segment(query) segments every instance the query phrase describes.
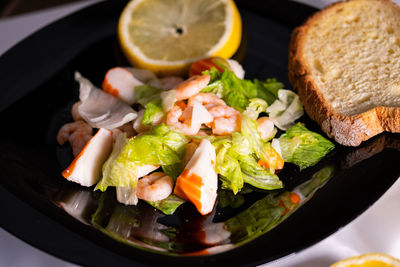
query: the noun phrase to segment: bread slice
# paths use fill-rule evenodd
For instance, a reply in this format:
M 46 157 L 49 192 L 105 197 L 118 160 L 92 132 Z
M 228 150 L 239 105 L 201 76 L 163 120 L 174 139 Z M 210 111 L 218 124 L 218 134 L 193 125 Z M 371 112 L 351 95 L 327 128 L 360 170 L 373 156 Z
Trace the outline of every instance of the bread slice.
M 334 137 L 337 142 L 344 145 L 355 146 L 368 139 L 384 131 L 400 132 L 400 7 L 389 0 L 352 0 L 333 4 L 313 15 L 304 24 L 293 31 L 289 51 L 289 80 L 297 91 L 308 115 L 319 124 L 324 132 L 330 137 Z

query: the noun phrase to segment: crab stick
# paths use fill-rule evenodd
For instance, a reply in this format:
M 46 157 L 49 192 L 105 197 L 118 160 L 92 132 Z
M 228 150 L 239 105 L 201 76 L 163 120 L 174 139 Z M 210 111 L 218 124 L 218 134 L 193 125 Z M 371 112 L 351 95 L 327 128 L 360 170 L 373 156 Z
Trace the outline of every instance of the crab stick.
M 108 130 L 101 128 L 89 141 L 73 161 L 62 173 L 65 178 L 69 180 L 80 184 L 88 187 L 93 185 L 98 182 L 100 178 L 103 164 L 106 160 L 111 152 L 112 148 L 113 141 L 112 132 Z
M 186 166 L 184 170 L 177 179 L 174 191 L 176 195 L 193 203 L 199 212 L 203 215 L 210 213 L 213 209 L 216 200 L 217 194 L 218 181 L 217 174 L 215 170 L 215 165 L 216 157 L 215 150 L 210 141 L 203 139 Z
M 135 101 L 135 93 L 134 88 L 139 85 L 143 85 L 143 83 L 134 77 L 131 72 L 123 68 L 119 67 L 111 68 L 106 74 L 102 86 L 103 90 L 107 93 L 119 98 L 128 104 L 132 105 Z
M 197 101 L 193 101 L 193 104 L 187 107 L 184 111 L 182 117 L 187 123 L 190 127 L 193 132 L 197 133 L 200 129 L 202 125 L 202 124 L 206 124 L 212 122 L 214 118 L 213 117 L 209 112 L 201 103 Z

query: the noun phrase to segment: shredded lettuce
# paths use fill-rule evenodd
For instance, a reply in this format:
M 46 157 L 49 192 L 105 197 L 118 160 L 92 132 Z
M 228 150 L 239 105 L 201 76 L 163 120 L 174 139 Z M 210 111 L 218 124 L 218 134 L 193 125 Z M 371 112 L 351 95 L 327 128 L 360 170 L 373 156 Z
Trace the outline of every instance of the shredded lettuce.
M 163 172 L 172 178 L 173 178 L 175 182 L 176 180 L 183 171 L 185 166 L 184 167 L 183 161 L 181 161 L 176 163 L 168 165 L 164 165 L 162 166 Z
M 120 156 L 121 152 L 128 143 L 128 139 L 125 134 L 119 134 L 116 138 L 111 154 L 103 166 L 102 179 L 96 184 L 95 190 L 105 191 L 108 186 L 130 187 L 132 188 L 136 187 L 137 181 L 136 172 L 137 164 L 131 161 L 125 157 Z
M 233 132 L 235 133 L 232 133 L 232 152 L 235 157 L 242 156 L 249 156 L 254 153 L 250 146 L 250 145 L 246 138 L 241 134 L 237 132 Z
M 146 106 L 146 104 L 154 100 L 159 98 L 160 93 L 162 90 L 158 88 L 148 85 L 141 85 L 135 87 L 135 97 L 136 101 L 134 102 L 141 104 L 142 106 Z
M 134 138 L 129 139 L 124 135 L 118 135 L 111 154 L 109 158 L 103 166 L 103 177 L 96 186 L 95 190 L 99 189 L 104 192 L 108 186 L 114 186 L 135 188 L 138 179 L 136 170 L 138 166 L 149 165 L 172 165 L 180 162 L 184 152 L 185 146 L 189 141 L 183 134 L 173 131 L 166 125 L 161 124 L 152 128 L 151 132 Z
M 243 179 L 241 170 L 240 165 L 238 161 L 234 156 L 230 154 L 232 143 L 229 139 L 225 139 L 213 143 L 216 151 L 216 168 L 215 166 L 216 172 L 220 175 L 220 179 L 222 182 L 222 189 L 231 189 L 235 195 L 239 191 L 240 191 L 243 186 Z
M 264 152 L 263 147 L 264 143 L 259 134 L 257 130 L 257 123 L 255 119 L 253 119 L 245 112 L 242 116 L 241 132 L 243 136 L 247 141 L 249 143 L 250 147 L 255 153 L 259 159 L 266 161 L 267 160 L 267 156 Z
M 143 125 L 150 126 L 154 125 L 160 122 L 162 118 L 163 118 L 165 114 L 163 110 L 161 98 L 160 100 L 159 98 L 149 102 L 145 105 L 145 111 L 143 115 L 142 122 Z
M 186 201 L 182 199 L 173 194 L 172 194 L 165 199 L 159 201 L 151 202 L 146 202 L 148 203 L 155 208 L 167 215 L 171 215 L 175 212 L 177 208 L 185 202 Z
M 302 104 L 297 94 L 292 91 L 282 89 L 278 91 L 278 99 L 273 102 L 272 105 L 267 108 L 267 112 L 269 113 L 269 117 L 278 128 L 282 130 L 286 130 L 291 127 L 294 123 L 296 119 L 300 118 L 304 113 Z
M 250 156 L 244 157 L 246 156 L 241 156 L 239 159 L 241 169 L 243 174 L 243 178 L 244 182 L 249 184 L 257 188 L 268 190 L 278 189 L 284 187 L 278 176 L 271 171 L 263 168 L 259 165 L 254 157 Z
M 278 176 L 274 174 L 272 170 L 267 170 L 260 166 L 257 161 L 257 156 L 250 142 L 240 133 L 237 132 L 232 134 L 232 138 L 227 138 L 218 140 L 212 143 L 216 149 L 216 170 L 219 175 L 222 182 L 222 189 L 231 189 L 233 193 L 236 194 L 242 189 L 245 183 L 264 190 L 270 190 L 284 187 Z M 260 149 L 265 149 L 267 145 L 260 143 Z
M 239 78 L 231 71 L 224 71 L 223 73 L 219 73 L 214 67 L 209 70 L 204 72 L 211 76 L 211 80 L 208 86 L 201 91 L 206 92 L 213 93 L 222 98 L 223 98 L 226 103 L 237 110 L 243 112 L 249 104 L 251 98 L 260 98 L 270 104 L 277 99 L 277 90 L 282 88 L 284 84 L 277 82 L 277 79 L 266 79 L 265 81 L 255 80 L 253 81 Z
M 312 166 L 319 162 L 327 153 L 334 149 L 334 144 L 319 134 L 311 131 L 306 128 L 303 123 L 297 123 L 286 131 L 286 132 L 279 137 L 279 142 L 281 150 L 282 156 L 285 162 L 293 163 L 297 165 L 302 169 Z
M 164 124 L 159 124 L 151 129 L 150 133 L 141 135 L 130 139 L 128 143 L 121 152 L 120 157 L 123 157 L 132 162 L 142 165 L 148 164 L 157 165 L 171 165 L 180 162 L 184 152 L 185 146 L 188 142 L 188 138 L 181 133 L 174 131 L 168 126 Z
M 254 99 L 250 99 L 249 104 L 245 111 L 246 115 L 250 118 L 254 120 L 255 120 L 259 117 L 260 113 L 265 112 L 268 106 L 267 102 L 260 98 L 252 98 Z

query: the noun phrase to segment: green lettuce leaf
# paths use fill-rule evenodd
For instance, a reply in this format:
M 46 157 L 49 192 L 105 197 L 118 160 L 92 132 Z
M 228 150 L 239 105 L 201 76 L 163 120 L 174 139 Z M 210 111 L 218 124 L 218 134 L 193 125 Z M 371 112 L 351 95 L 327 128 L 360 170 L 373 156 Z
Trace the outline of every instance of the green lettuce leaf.
M 286 132 L 279 137 L 279 141 L 283 159 L 287 162 L 293 163 L 297 165 L 302 169 L 312 166 L 319 162 L 327 153 L 334 149 L 334 144 L 319 134 L 308 130 L 303 123 L 297 123 L 286 131 Z
M 237 134 L 233 135 L 233 139 L 235 142 L 234 150 L 239 156 L 237 157 L 243 174 L 243 178 L 244 182 L 252 185 L 258 188 L 269 190 L 275 189 L 284 187 L 282 183 L 274 173 L 274 170 L 266 170 L 258 164 L 258 159 L 268 162 L 269 157 L 268 150 L 271 146 L 270 143 L 263 142 L 257 130 L 257 124 L 256 120 L 252 119 L 246 110 L 243 115 L 241 129 L 242 137 Z
M 250 99 L 249 104 L 245 111 L 246 115 L 252 119 L 255 120 L 259 117 L 260 113 L 265 112 L 268 106 L 267 102 L 264 100 L 260 98 L 252 98 L 254 99 Z
M 185 200 L 182 199 L 173 194 L 172 194 L 165 199 L 159 201 L 151 202 L 145 201 L 155 208 L 167 215 L 171 215 L 175 212 L 178 207 L 184 203 L 185 203 Z
M 256 154 L 247 138 L 237 132 L 232 134 L 232 138 L 227 138 L 213 142 L 213 144 L 216 150 L 216 170 L 220 177 L 223 189 L 231 189 L 234 194 L 237 194 L 243 187 L 245 183 L 264 190 L 270 190 L 284 187 L 278 176 L 268 170 L 263 169 L 258 163 Z M 262 150 L 264 144 L 260 144 Z
M 243 186 L 243 179 L 241 170 L 240 165 L 238 161 L 234 156 L 230 154 L 232 143 L 228 138 L 223 140 L 213 143 L 216 151 L 216 164 L 215 171 L 220 175 L 220 179 L 222 182 L 222 189 L 231 189 L 235 195 L 239 191 L 240 191 Z
M 251 149 L 255 153 L 258 158 L 262 160 L 267 161 L 267 155 L 263 149 L 264 143 L 259 134 L 257 130 L 257 123 L 255 119 L 252 119 L 246 112 L 242 115 L 241 132 L 243 136 L 247 141 L 248 142 Z
M 206 74 L 210 75 L 210 80 L 209 84 L 210 84 L 216 81 L 220 80 L 222 73 L 218 71 L 218 69 L 214 67 L 213 67 L 210 69 L 202 72 L 202 74 Z
M 260 166 L 255 158 L 250 156 L 240 156 L 239 161 L 241 169 L 243 174 L 243 178 L 244 182 L 249 184 L 257 188 L 268 190 L 278 189 L 284 187 L 278 176 L 270 171 L 265 169 Z
M 144 106 L 155 99 L 159 98 L 159 94 L 163 91 L 161 89 L 148 85 L 140 85 L 135 87 L 135 97 L 136 103 L 138 103 Z
M 183 161 L 181 161 L 176 163 L 168 165 L 164 165 L 162 166 L 163 172 L 172 178 L 173 178 L 175 182 L 176 180 L 183 171 L 185 166 L 184 167 Z
M 180 162 L 184 152 L 186 144 L 188 143 L 188 139 L 184 134 L 174 131 L 168 126 L 164 124 L 159 124 L 161 125 L 154 126 L 149 134 L 145 134 L 131 138 L 126 146 L 121 152 L 120 157 L 126 158 L 128 160 L 137 164 L 143 165 L 147 164 L 158 165 L 171 165 Z
M 250 145 L 246 138 L 241 134 L 237 132 L 233 132 L 235 133 L 232 133 L 232 143 L 231 154 L 237 158 L 240 156 L 249 156 L 254 153 L 254 152 L 250 146 Z
M 165 114 L 162 105 L 162 100 L 159 98 L 148 102 L 145 106 L 145 111 L 142 120 L 142 124 L 147 126 L 151 126 L 159 122 Z
M 136 172 L 137 164 L 131 161 L 126 157 L 120 157 L 121 152 L 128 143 L 128 139 L 125 134 L 118 134 L 114 143 L 112 152 L 107 160 L 104 164 L 102 170 L 102 178 L 97 184 L 94 190 L 98 190 L 105 191 L 108 186 L 136 187 L 137 181 Z
M 232 71 L 224 71 L 223 73 L 219 73 L 214 67 L 213 69 L 203 72 L 211 75 L 211 80 L 208 86 L 201 91 L 204 92 L 213 93 L 224 99 L 227 104 L 239 111 L 243 112 L 249 104 L 251 98 L 261 98 L 269 104 L 271 104 L 278 98 L 277 90 L 282 88 L 283 84 L 274 79 L 266 79 L 265 81 L 255 80 L 254 81 L 238 78 Z

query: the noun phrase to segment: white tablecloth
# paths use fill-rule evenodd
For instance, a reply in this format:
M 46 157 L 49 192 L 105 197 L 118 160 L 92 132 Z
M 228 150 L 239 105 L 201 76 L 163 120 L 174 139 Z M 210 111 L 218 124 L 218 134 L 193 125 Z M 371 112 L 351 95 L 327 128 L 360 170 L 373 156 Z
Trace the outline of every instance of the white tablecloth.
M 369 252 L 377 252 L 386 253 L 400 259 L 400 179 L 395 183 L 373 206 L 352 222 L 324 240 L 300 252 L 263 265 L 265 267 L 286 267 L 290 266 L 303 267 L 313 267 L 328 266 L 334 262 L 344 258 L 358 255 Z M 16 43 L 35 31 L 55 20 L 93 3 L 99 0 L 89 0 L 59 7 L 8 18 L 0 19 L 0 55 Z M 0 266 L 49 266 L 70 267 L 75 265 L 56 258 L 29 245 L 0 228 Z M 320 8 L 333 1 L 327 0 L 298 0 Z M 395 1 L 400 4 L 400 0 Z

